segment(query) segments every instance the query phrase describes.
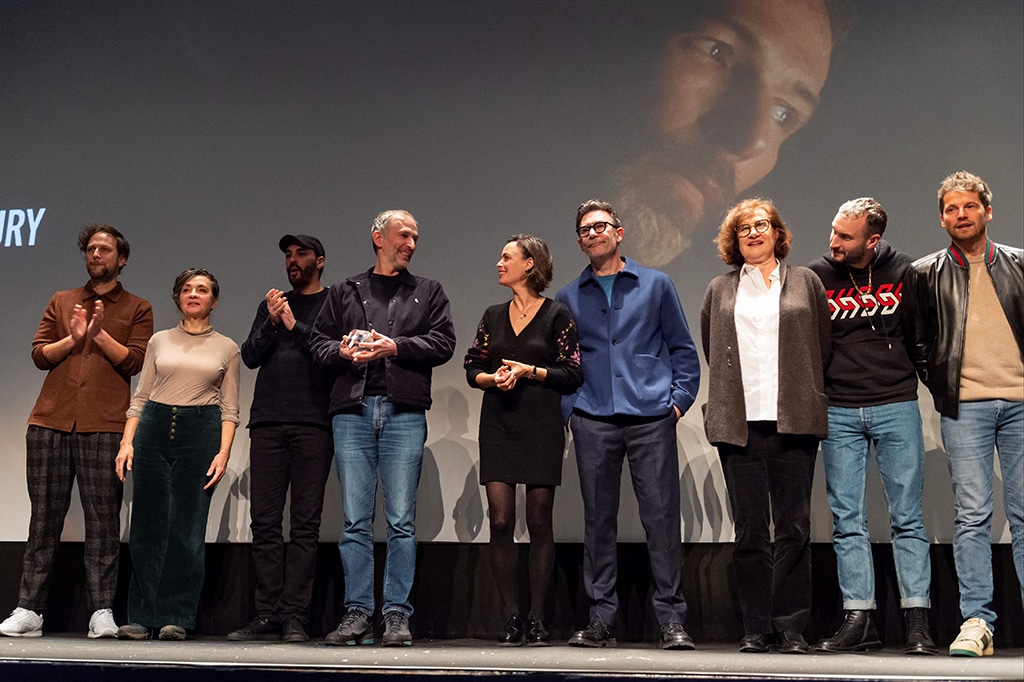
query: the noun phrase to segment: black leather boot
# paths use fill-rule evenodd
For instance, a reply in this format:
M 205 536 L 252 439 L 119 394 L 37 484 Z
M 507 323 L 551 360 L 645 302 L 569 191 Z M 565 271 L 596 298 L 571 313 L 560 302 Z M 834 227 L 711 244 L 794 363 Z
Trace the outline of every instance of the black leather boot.
M 522 645 L 524 637 L 524 626 L 519 614 L 514 614 L 509 616 L 506 620 L 502 630 L 497 639 L 498 646 L 509 647 Z
M 904 654 L 931 655 L 938 655 L 938 649 L 931 638 L 929 630 L 928 611 L 924 608 L 909 608 L 904 610 L 904 616 L 906 640 Z
M 883 647 L 879 638 L 871 617 L 871 610 L 847 610 L 845 619 L 837 632 L 830 638 L 819 641 L 815 647 L 815 651 L 829 653 L 879 650 Z

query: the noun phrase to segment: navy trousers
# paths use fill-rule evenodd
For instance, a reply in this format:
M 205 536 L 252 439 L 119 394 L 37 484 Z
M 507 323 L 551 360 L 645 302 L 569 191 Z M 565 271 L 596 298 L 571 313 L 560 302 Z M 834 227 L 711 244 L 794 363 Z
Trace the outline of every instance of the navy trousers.
M 673 411 L 663 418 L 650 419 L 625 417 L 597 418 L 576 411 L 570 422 L 574 440 L 585 514 L 584 551 L 584 579 L 586 592 L 591 601 L 590 618 L 613 628 L 618 613 L 617 580 L 617 521 L 623 460 L 628 458 L 632 485 L 638 504 L 641 522 L 645 531 L 654 586 L 653 605 L 659 624 L 685 623 L 686 605 L 682 590 L 682 560 L 678 452 L 676 441 L 676 419 Z

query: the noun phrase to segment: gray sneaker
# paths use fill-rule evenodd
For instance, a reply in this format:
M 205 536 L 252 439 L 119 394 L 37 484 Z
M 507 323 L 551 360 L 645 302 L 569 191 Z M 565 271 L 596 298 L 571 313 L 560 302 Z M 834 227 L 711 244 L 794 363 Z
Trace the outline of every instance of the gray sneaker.
M 365 644 L 374 644 L 374 639 L 372 627 L 368 616 L 351 608 L 344 616 L 337 629 L 325 636 L 325 644 L 333 646 Z
M 412 646 L 412 638 L 409 626 L 409 615 L 401 611 L 395 610 L 384 614 L 384 631 L 382 639 L 383 646 Z

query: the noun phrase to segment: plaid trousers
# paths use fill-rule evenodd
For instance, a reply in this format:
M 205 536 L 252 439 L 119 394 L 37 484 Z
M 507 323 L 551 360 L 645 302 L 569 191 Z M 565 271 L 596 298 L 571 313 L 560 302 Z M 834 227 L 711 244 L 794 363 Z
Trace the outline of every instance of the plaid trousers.
M 89 610 L 112 607 L 117 581 L 120 540 L 120 510 L 124 488 L 115 473 L 114 462 L 122 434 L 109 432 L 87 433 L 65 432 L 32 425 L 28 427 L 26 439 L 26 474 L 31 507 L 31 515 L 19 594 L 19 606 L 39 612 L 45 611 L 50 586 L 52 570 L 66 515 L 70 505 L 73 485 L 77 477 L 85 524 L 84 558 Z

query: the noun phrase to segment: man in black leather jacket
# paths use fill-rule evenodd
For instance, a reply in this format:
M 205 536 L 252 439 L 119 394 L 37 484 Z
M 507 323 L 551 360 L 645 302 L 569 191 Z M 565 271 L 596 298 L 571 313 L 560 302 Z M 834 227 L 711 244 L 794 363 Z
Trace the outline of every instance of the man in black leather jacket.
M 908 309 L 904 317 L 912 359 L 920 376 L 929 389 L 941 418 L 941 433 L 953 481 L 956 515 L 953 545 L 960 590 L 960 608 L 965 621 L 950 648 L 950 656 L 991 656 L 995 619 L 990 539 L 993 502 L 994 452 L 998 449 L 1004 488 L 1004 503 L 1013 542 L 1014 565 L 1024 594 L 1024 251 L 988 240 L 987 223 L 992 219 L 991 192 L 982 179 L 963 170 L 945 178 L 938 192 L 941 223 L 953 239 L 950 247 L 916 261 L 905 275 L 904 302 Z

